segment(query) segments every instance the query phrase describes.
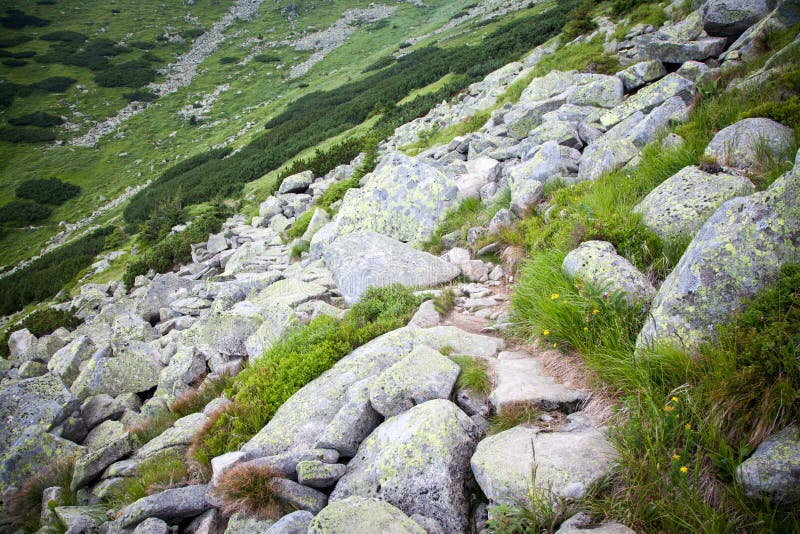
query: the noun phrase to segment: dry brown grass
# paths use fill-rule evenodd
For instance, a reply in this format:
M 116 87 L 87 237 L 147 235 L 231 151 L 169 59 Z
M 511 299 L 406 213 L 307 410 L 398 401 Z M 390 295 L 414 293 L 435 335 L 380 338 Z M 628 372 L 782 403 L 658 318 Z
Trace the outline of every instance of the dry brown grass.
M 224 473 L 220 478 L 214 490 L 215 494 L 223 503 L 221 510 L 227 517 L 237 511 L 263 519 L 277 519 L 286 512 L 286 505 L 275 496 L 272 487 L 272 480 L 275 474 L 273 470 L 265 466 L 240 465 L 232 468 Z

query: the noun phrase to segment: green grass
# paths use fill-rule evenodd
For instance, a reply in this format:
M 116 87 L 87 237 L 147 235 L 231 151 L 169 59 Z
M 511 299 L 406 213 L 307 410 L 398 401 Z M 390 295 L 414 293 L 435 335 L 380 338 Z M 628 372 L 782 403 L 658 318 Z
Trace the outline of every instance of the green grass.
M 422 244 L 422 248 L 434 254 L 439 254 L 447 248 L 443 240 L 444 236 L 456 232 L 458 236 L 456 246 L 464 246 L 466 242 L 466 235 L 468 230 L 473 227 L 487 225 L 499 210 L 509 207 L 511 198 L 510 189 L 499 193 L 493 202 L 485 204 L 478 198 L 467 198 L 458 206 L 448 212 L 429 238 Z
M 281 405 L 299 389 L 331 367 L 341 358 L 359 346 L 384 333 L 406 325 L 422 300 L 402 285 L 384 288 L 370 288 L 342 319 L 321 316 L 276 345 L 234 379 L 228 391 L 235 404 L 220 414 L 198 434 L 190 451 L 192 459 L 200 466 L 209 467 L 211 458 L 238 449 L 267 424 Z
M 136 471 L 136 476 L 125 478 L 121 487 L 109 494 L 103 503 L 111 509 L 120 510 L 129 504 L 149 495 L 179 484 L 190 478 L 189 472 L 183 455 L 176 451 L 172 450 L 155 455 L 138 464 Z
M 504 408 L 502 412 L 494 414 L 489 418 L 489 435 L 497 434 L 523 424 L 534 424 L 539 421 L 542 411 L 536 407 L 528 405 L 519 405 L 517 406 L 508 406 Z
M 419 134 L 419 140 L 412 144 L 399 148 L 403 151 L 412 156 L 424 151 L 435 146 L 447 144 L 456 137 L 465 135 L 476 131 L 482 127 L 491 116 L 491 109 L 487 109 L 471 116 L 458 123 L 440 130 L 438 129 L 432 129 L 424 131 Z
M 469 356 L 451 356 L 450 358 L 461 367 L 461 371 L 457 380 L 456 385 L 456 389 L 468 389 L 479 394 L 488 395 L 491 391 L 492 384 L 488 371 L 487 363 L 483 359 Z
M 78 504 L 78 499 L 76 493 L 70 489 L 74 465 L 72 461 L 55 460 L 50 467 L 35 475 L 23 483 L 17 492 L 12 495 L 10 501 L 6 503 L 5 509 L 9 514 L 14 526 L 19 528 L 26 532 L 36 532 L 40 527 L 41 508 L 44 490 L 51 487 L 62 487 L 62 499 L 58 505 L 69 506 Z
M 567 71 L 572 69 L 587 72 L 593 72 L 605 74 L 613 74 L 621 68 L 616 56 L 605 54 L 603 50 L 604 40 L 602 35 L 587 43 L 582 42 L 570 45 L 561 45 L 553 54 L 545 55 L 534 68 L 532 78 L 542 76 L 553 70 Z

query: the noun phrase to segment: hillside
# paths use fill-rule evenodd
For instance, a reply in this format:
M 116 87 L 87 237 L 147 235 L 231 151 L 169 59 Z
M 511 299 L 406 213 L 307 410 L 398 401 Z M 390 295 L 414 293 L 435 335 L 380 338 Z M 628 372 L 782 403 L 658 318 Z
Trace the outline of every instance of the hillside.
M 248 1 L 92 7 L 42 0 L 6 8 L 5 103 L 5 131 L 54 132 L 56 142 L 4 143 L 4 246 L 10 260 L 0 279 L 0 313 L 6 314 L 0 356 L 0 530 L 11 532 L 363 533 L 471 533 L 794 532 L 800 530 L 800 374 L 797 363 L 800 304 L 800 3 L 729 0 L 654 2 L 631 0 L 345 3 Z M 59 92 L 43 91 L 35 81 L 56 74 L 70 76 Z M 101 87 L 145 70 L 151 64 L 150 78 L 125 87 Z M 125 103 L 131 89 L 150 102 Z

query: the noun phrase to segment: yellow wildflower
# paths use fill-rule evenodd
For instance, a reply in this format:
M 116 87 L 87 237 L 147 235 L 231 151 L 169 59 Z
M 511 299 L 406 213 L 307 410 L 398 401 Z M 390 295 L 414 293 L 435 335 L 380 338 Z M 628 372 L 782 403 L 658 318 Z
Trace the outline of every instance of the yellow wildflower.
M 551 299 L 554 300 L 555 300 L 561 297 L 560 296 L 558 293 L 552 293 L 551 295 Z
M 671 396 L 671 401 L 673 402 L 677 402 L 680 400 L 677 397 L 673 396 L 672 398 Z
M 664 411 L 668 413 L 672 412 L 674 409 L 674 407 L 670 405 L 666 405 L 665 407 L 664 405 Z
M 557 348 L 558 346 L 558 344 L 557 343 L 553 343 L 553 348 Z
M 681 466 L 680 468 L 680 472 L 685 474 L 688 473 L 688 467 L 686 466 Z
M 548 330 L 544 330 L 543 333 L 544 336 L 546 336 L 550 334 L 550 331 Z
M 680 460 L 681 456 L 677 453 L 672 456 L 673 460 Z
M 600 313 L 599 309 L 596 308 L 592 310 L 592 313 L 596 315 L 596 314 Z
M 588 331 L 589 329 L 586 325 L 584 328 L 584 331 Z
M 684 428 L 686 429 L 684 430 L 691 431 L 692 429 L 692 425 L 690 423 L 686 423 Z

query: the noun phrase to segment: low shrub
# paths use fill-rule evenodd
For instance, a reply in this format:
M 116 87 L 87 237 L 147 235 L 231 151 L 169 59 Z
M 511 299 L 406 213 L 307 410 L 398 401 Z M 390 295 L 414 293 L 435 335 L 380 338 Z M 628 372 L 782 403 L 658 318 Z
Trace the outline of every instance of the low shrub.
M 15 117 L 12 117 L 8 119 L 9 124 L 16 126 L 34 126 L 43 128 L 57 126 L 63 124 L 64 120 L 60 116 L 52 115 L 45 112 L 39 111 Z
M 272 480 L 276 475 L 275 471 L 265 466 L 236 466 L 226 471 L 220 478 L 215 487 L 214 493 L 223 501 L 222 511 L 226 515 L 230 515 L 236 512 L 240 512 L 248 516 L 254 516 L 260 519 L 269 519 L 276 520 L 292 509 L 276 495 L 272 486 Z
M 50 77 L 40 81 L 30 84 L 31 89 L 51 93 L 63 93 L 73 84 L 77 82 L 77 79 L 66 77 L 58 76 L 56 77 Z
M 43 27 L 49 25 L 51 21 L 31 15 L 29 15 L 17 9 L 8 9 L 5 16 L 0 17 L 0 25 L 6 28 L 13 29 L 21 29 L 27 27 Z
M 52 130 L 33 127 L 0 127 L 0 141 L 3 141 L 17 144 L 20 143 L 36 143 L 49 142 L 56 139 L 55 133 Z
M 395 62 L 395 57 L 390 55 L 381 58 L 366 67 L 362 69 L 362 73 L 365 73 L 374 71 L 379 70 L 390 65 Z
M 234 402 L 233 406 L 217 415 L 215 420 L 197 435 L 190 451 L 190 456 L 198 465 L 208 467 L 213 457 L 239 448 L 267 424 L 281 405 L 297 391 L 359 346 L 384 333 L 406 325 L 422 300 L 409 289 L 398 285 L 382 288 L 370 288 L 342 319 L 325 316 L 319 317 L 274 346 L 236 377 L 228 391 Z
M 82 44 L 88 40 L 87 36 L 79 32 L 64 30 L 59 30 L 47 33 L 40 36 L 39 39 L 47 41 L 64 42 Z
M 156 47 L 155 43 L 144 41 L 132 41 L 128 43 L 131 47 L 143 50 L 151 50 Z
M 49 208 L 30 200 L 14 200 L 0 207 L 0 224 L 4 225 L 19 226 L 23 226 L 39 222 L 48 218 L 51 212 Z
M 124 98 L 131 102 L 152 102 L 158 99 L 157 95 L 151 91 L 147 90 L 138 90 L 122 94 Z
M 456 383 L 456 389 L 468 389 L 476 393 L 488 396 L 491 391 L 492 385 L 491 379 L 488 373 L 488 367 L 486 361 L 480 358 L 468 356 L 451 356 L 450 358 L 460 366 L 461 370 Z
M 195 27 L 194 28 L 190 28 L 183 31 L 179 34 L 185 39 L 192 40 L 204 34 L 205 30 L 203 28 Z
M 9 48 L 23 44 L 30 41 L 34 39 L 34 37 L 27 35 L 18 35 L 10 36 L 6 36 L 0 37 L 0 48 Z
M 562 38 L 564 42 L 569 42 L 582 35 L 587 35 L 597 28 L 597 24 L 593 19 L 592 13 L 597 5 L 595 0 L 583 0 L 583 2 L 568 15 L 568 20 L 564 27 L 562 34 Z
M 17 188 L 15 192 L 18 197 L 35 201 L 41 204 L 45 204 L 60 205 L 79 194 L 81 190 L 79 186 L 65 182 L 53 177 L 48 179 L 32 179 L 22 182 Z
M 224 56 L 219 59 L 219 63 L 224 65 L 225 64 L 230 64 L 235 63 L 239 61 L 239 58 L 231 56 Z
M 5 59 L 1 61 L 3 65 L 14 68 L 24 66 L 28 64 L 26 61 L 18 59 Z
M 455 291 L 451 288 L 446 288 L 441 290 L 440 294 L 433 299 L 434 307 L 438 314 L 445 316 L 451 312 L 455 305 L 456 296 Z
M 255 56 L 254 55 L 253 60 L 263 63 L 269 63 L 280 62 L 281 58 L 277 55 L 273 54 L 259 54 Z
M 138 88 L 151 82 L 156 78 L 157 72 L 148 62 L 140 60 L 135 60 L 117 64 L 95 74 L 95 82 L 102 87 L 123 87 Z

